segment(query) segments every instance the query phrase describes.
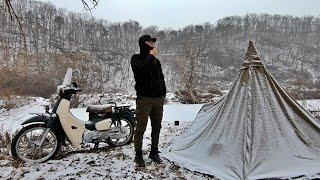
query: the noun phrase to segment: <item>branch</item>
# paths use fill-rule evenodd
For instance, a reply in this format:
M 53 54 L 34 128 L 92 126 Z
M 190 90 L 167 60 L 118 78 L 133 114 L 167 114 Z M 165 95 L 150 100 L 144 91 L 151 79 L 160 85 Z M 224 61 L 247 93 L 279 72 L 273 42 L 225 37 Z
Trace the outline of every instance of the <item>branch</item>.
M 85 10 L 87 11 L 91 11 L 93 9 L 97 6 L 98 6 L 99 0 L 81 0 Z M 87 2 L 88 1 L 90 2 Z
M 11 21 L 15 20 L 13 19 L 17 20 L 19 28 L 20 31 L 23 39 L 24 45 L 26 56 L 27 59 L 27 47 L 25 34 L 23 29 L 22 24 L 13 7 L 11 3 L 11 0 L 5 0 L 5 6 L 7 10 L 9 13 Z

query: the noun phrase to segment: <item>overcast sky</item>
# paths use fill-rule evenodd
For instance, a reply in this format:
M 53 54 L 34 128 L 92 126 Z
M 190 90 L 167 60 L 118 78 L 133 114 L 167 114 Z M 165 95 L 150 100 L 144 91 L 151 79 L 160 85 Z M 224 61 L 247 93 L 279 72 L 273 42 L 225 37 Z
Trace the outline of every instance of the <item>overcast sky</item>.
M 144 27 L 152 25 L 156 25 L 162 28 L 166 28 L 171 27 L 176 29 L 191 24 L 201 24 L 205 22 L 215 23 L 219 19 L 227 16 L 238 15 L 244 15 L 248 13 L 264 13 L 300 16 L 311 15 L 320 16 L 320 0 L 100 0 L 99 6 L 96 9 L 92 10 L 92 15 L 98 18 L 102 18 L 112 22 L 135 20 L 139 21 Z M 60 8 L 64 8 L 71 11 L 84 12 L 81 0 L 40 0 L 43 1 L 49 1 Z

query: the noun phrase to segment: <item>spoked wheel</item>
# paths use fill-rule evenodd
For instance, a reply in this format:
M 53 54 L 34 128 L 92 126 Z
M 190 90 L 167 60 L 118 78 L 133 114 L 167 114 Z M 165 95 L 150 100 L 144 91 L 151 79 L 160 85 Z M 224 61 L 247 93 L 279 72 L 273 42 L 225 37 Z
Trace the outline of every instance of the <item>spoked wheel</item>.
M 134 132 L 134 128 L 132 122 L 129 120 L 125 118 L 122 118 L 118 121 L 116 121 L 111 124 L 111 128 L 117 130 L 118 132 L 118 133 L 110 138 L 109 139 L 107 142 L 109 145 L 109 146 L 116 147 L 125 145 L 131 143 L 133 136 Z
M 42 124 L 33 124 L 22 128 L 19 132 L 14 138 L 12 142 L 11 149 L 12 154 L 15 159 L 19 159 L 25 162 L 30 163 L 38 163 L 46 161 L 55 156 L 59 149 L 60 149 L 61 143 L 58 139 L 56 133 L 50 129 L 48 129 Z

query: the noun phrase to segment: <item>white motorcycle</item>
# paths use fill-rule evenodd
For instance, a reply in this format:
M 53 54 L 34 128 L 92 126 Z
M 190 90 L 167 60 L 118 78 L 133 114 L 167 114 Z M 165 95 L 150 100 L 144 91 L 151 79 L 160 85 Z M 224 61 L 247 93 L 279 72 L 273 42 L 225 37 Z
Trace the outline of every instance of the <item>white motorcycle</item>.
M 87 112 L 89 113 L 89 121 L 80 120 L 71 114 L 70 109 L 70 100 L 72 96 L 81 90 L 75 82 L 71 83 L 72 79 L 72 69 L 68 68 L 65 78 L 62 85 L 58 86 L 57 91 L 59 98 L 51 112 L 49 112 L 49 108 L 46 106 L 46 113 L 38 115 L 29 119 L 22 123 L 23 128 L 16 134 L 12 141 L 11 149 L 12 155 L 15 159 L 19 159 L 26 162 L 33 162 L 37 163 L 46 161 L 55 156 L 61 147 L 67 139 L 74 146 L 78 148 L 87 143 L 93 143 L 95 148 L 98 148 L 99 142 L 107 142 L 111 147 L 122 146 L 131 143 L 134 134 L 135 116 L 134 110 L 130 108 L 130 105 L 117 106 L 117 104 L 113 102 L 105 105 L 92 105 L 87 108 Z

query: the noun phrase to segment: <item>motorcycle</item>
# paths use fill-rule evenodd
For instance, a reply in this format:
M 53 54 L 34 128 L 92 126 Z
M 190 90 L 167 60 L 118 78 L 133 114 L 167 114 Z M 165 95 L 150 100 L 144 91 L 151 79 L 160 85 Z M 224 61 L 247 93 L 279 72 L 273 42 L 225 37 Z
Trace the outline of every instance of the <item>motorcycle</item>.
M 134 134 L 135 118 L 135 114 L 130 105 L 123 105 L 117 106 L 117 104 L 113 102 L 103 105 L 89 105 L 86 110 L 89 114 L 89 120 L 87 121 L 81 120 L 72 115 L 70 111 L 70 100 L 73 95 L 81 91 L 81 90 L 75 82 L 71 83 L 72 79 L 72 69 L 68 68 L 62 85 L 58 86 L 57 91 L 59 97 L 50 113 L 49 107 L 46 107 L 46 113 L 39 114 L 27 120 L 22 123 L 23 128 L 14 136 L 11 146 L 11 153 L 14 158 L 29 163 L 38 163 L 46 161 L 54 157 L 61 148 L 62 144 L 65 144 L 66 140 L 69 140 L 70 144 L 77 148 L 81 148 L 88 143 L 94 143 L 94 148 L 98 148 L 99 142 L 105 142 L 110 146 L 114 147 L 123 146 L 131 143 Z

